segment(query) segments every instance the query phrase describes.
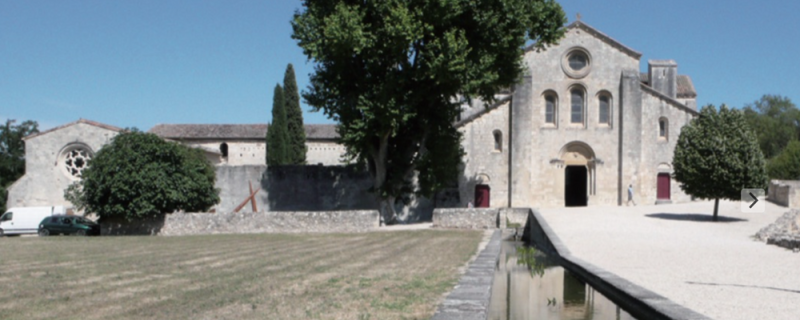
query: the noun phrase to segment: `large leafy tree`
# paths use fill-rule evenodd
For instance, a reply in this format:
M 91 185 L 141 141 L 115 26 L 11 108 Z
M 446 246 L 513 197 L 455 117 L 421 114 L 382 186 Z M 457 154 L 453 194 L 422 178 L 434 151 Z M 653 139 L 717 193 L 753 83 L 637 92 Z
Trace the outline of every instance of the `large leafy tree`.
M 25 174 L 25 145 L 22 139 L 24 137 L 39 132 L 37 122 L 28 120 L 14 126 L 15 120 L 7 119 L 5 125 L 0 125 L 0 212 L 5 212 L 7 197 L 7 187 Z
M 287 148 L 288 141 L 287 124 L 287 120 L 283 95 L 283 88 L 278 84 L 276 84 L 273 97 L 272 118 L 272 123 L 269 125 L 267 135 L 267 165 L 283 165 L 289 163 Z
M 294 38 L 307 56 L 315 65 L 308 90 L 302 95 L 308 104 L 339 123 L 337 130 L 351 160 L 367 166 L 374 180 L 373 187 L 381 201 L 383 217 L 388 223 L 395 219 L 394 205 L 396 200 L 414 191 L 428 196 L 457 179 L 459 163 L 463 152 L 460 146 L 461 135 L 452 125 L 464 100 L 478 97 L 491 102 L 500 88 L 511 88 L 525 71 L 522 57 L 526 41 L 532 40 L 535 49 L 542 49 L 563 37 L 566 18 L 559 4 L 551 0 L 395 0 L 378 1 L 331 0 L 304 0 L 302 11 L 297 11 L 292 22 Z
M 717 222 L 719 199 L 739 200 L 742 188 L 766 188 L 767 180 L 764 157 L 755 139 L 755 135 L 748 125 L 741 111 L 729 109 L 723 104 L 718 113 L 713 105 L 702 108 L 699 116 L 682 128 L 674 153 L 673 162 L 674 176 L 683 191 L 698 198 L 715 200 L 713 219 Z
M 132 220 L 155 217 L 180 210 L 195 212 L 206 211 L 220 200 L 219 191 L 214 188 L 215 170 L 201 150 L 166 141 L 153 134 L 133 130 L 118 134 L 110 143 L 99 150 L 83 172 L 81 181 L 65 190 L 65 197 L 78 207 L 98 214 L 101 218 L 122 217 Z
M 304 164 L 306 161 L 306 154 L 307 148 L 305 143 L 306 141 L 304 124 L 302 110 L 300 106 L 299 95 L 294 69 L 292 64 L 288 64 L 284 78 L 284 101 L 286 116 L 287 144 L 287 151 L 288 164 Z
M 800 180 L 800 141 L 792 140 L 788 144 L 778 155 L 768 161 L 767 166 L 767 172 L 770 178 L 788 180 Z
M 763 95 L 761 99 L 744 107 L 745 118 L 750 126 L 755 132 L 760 147 L 766 159 L 775 157 L 788 145 L 790 141 L 798 140 L 800 132 L 800 111 L 788 97 L 784 97 L 777 95 Z

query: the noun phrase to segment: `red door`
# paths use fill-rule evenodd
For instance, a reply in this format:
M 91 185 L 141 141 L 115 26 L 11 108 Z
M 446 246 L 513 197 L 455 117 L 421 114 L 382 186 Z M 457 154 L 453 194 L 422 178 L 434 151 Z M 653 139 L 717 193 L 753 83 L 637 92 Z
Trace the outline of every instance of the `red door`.
M 488 185 L 476 185 L 475 190 L 475 207 L 482 208 L 486 208 L 490 207 L 490 189 Z
M 670 200 L 670 175 L 667 173 L 659 173 L 657 179 L 657 200 Z

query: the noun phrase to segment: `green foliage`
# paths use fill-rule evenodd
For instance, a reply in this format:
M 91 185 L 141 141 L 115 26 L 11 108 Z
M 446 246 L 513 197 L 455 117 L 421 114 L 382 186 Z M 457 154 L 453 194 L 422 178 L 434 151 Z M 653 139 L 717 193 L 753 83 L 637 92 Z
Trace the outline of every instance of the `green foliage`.
M 287 142 L 287 154 L 288 164 L 305 164 L 306 160 L 306 141 L 302 110 L 300 106 L 298 88 L 296 82 L 295 73 L 292 64 L 288 64 L 284 78 L 284 101 L 286 118 Z
M 37 122 L 28 120 L 18 125 L 13 125 L 15 120 L 8 119 L 4 125 L 0 126 L 0 212 L 5 212 L 7 197 L 7 188 L 25 173 L 25 145 L 22 139 L 24 137 L 39 132 Z
M 464 153 L 460 146 L 461 135 L 452 125 L 464 101 L 476 97 L 491 102 L 500 88 L 511 88 L 524 72 L 523 49 L 527 40 L 533 40 L 535 49 L 543 49 L 563 36 L 566 19 L 560 6 L 552 0 L 469 0 L 453 1 L 431 0 L 343 1 L 307 0 L 303 2 L 304 10 L 296 13 L 292 22 L 294 38 L 315 66 L 308 90 L 302 94 L 308 104 L 339 123 L 338 130 L 342 144 L 347 148 L 347 157 L 370 169 L 375 181 L 373 186 L 381 199 L 392 199 L 416 191 L 424 195 L 430 195 L 458 178 L 460 160 Z M 419 180 L 418 190 L 411 183 L 416 173 Z
M 689 125 L 683 127 L 674 151 L 673 163 L 675 179 L 681 184 L 681 189 L 688 194 L 701 199 L 721 199 L 738 200 L 742 188 L 766 188 L 767 180 L 764 157 L 756 141 L 755 135 L 748 125 L 741 111 L 729 109 L 723 104 L 718 113 L 713 105 L 709 105 L 700 110 L 700 116 L 692 120 Z
M 761 99 L 743 108 L 747 122 L 754 131 L 757 137 L 759 145 L 765 157 L 769 159 L 777 155 L 788 145 L 790 141 L 798 140 L 800 132 L 800 110 L 793 104 L 789 98 L 776 95 L 764 95 Z
M 775 157 L 769 160 L 767 164 L 767 170 L 769 177 L 773 179 L 792 180 L 800 180 L 800 141 L 792 140 L 788 144 L 782 151 L 782 152 Z
M 65 196 L 71 200 L 76 207 L 84 206 L 88 212 L 96 212 L 101 218 L 114 217 L 123 217 L 132 220 L 152 217 L 181 210 L 192 212 L 206 211 L 219 201 L 219 191 L 214 189 L 215 173 L 214 168 L 199 149 L 190 148 L 176 143 L 165 141 L 155 135 L 134 130 L 118 134 L 108 145 L 102 148 L 89 163 L 89 168 L 83 170 L 81 184 L 71 186 L 65 190 Z
M 283 94 L 283 90 L 279 84 L 276 84 L 273 97 L 272 118 L 272 122 L 268 128 L 267 139 L 267 165 L 283 165 L 289 163 L 288 154 L 288 143 L 287 120 Z

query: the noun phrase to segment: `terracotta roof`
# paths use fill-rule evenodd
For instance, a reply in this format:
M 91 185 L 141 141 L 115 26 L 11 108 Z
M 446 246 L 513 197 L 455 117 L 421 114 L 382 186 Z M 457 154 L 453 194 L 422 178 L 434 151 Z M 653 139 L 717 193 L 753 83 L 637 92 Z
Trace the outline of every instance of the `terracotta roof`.
M 336 131 L 336 124 L 305 124 L 305 134 L 307 139 L 337 139 L 340 137 Z
M 268 125 L 264 124 L 158 124 L 150 129 L 148 132 L 153 133 L 163 138 L 176 139 L 265 139 Z
M 677 98 L 696 98 L 697 96 L 693 83 L 691 79 L 688 75 L 678 75 L 676 80 L 677 84 Z M 643 84 L 650 86 L 649 74 L 645 72 L 640 74 L 640 79 Z
M 572 23 L 566 26 L 566 29 L 571 29 L 578 28 L 588 33 L 614 47 L 626 54 L 636 59 L 641 58 L 642 54 L 641 53 L 626 46 L 620 42 L 611 37 L 579 20 L 577 20 Z M 529 51 L 533 49 L 533 44 L 532 46 L 527 47 L 525 51 Z
M 248 140 L 255 139 L 265 139 L 268 126 L 267 124 L 158 124 L 150 129 L 148 132 L 153 133 L 163 138 L 174 139 L 242 139 Z M 337 139 L 338 135 L 335 130 L 335 125 L 331 124 L 307 124 L 305 127 L 306 139 Z
M 124 130 L 124 129 L 102 123 L 81 118 L 81 119 L 56 127 L 52 128 L 48 130 L 32 134 L 27 136 L 22 139 L 27 140 L 53 132 L 74 125 L 81 123 L 90 125 L 105 129 L 112 131 L 119 132 Z

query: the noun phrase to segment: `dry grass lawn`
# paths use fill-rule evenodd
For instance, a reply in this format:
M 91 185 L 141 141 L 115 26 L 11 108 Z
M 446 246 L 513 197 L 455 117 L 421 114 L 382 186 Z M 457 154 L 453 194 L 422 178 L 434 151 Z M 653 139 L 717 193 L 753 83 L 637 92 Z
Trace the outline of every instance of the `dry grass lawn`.
M 458 278 L 457 270 L 473 255 L 482 236 L 481 232 L 426 230 L 349 234 L 307 235 L 227 235 L 168 237 L 48 237 L 1 238 L 0 246 L 0 319 L 48 319 L 55 318 L 78 319 L 426 319 L 432 316 L 444 293 L 452 289 Z

